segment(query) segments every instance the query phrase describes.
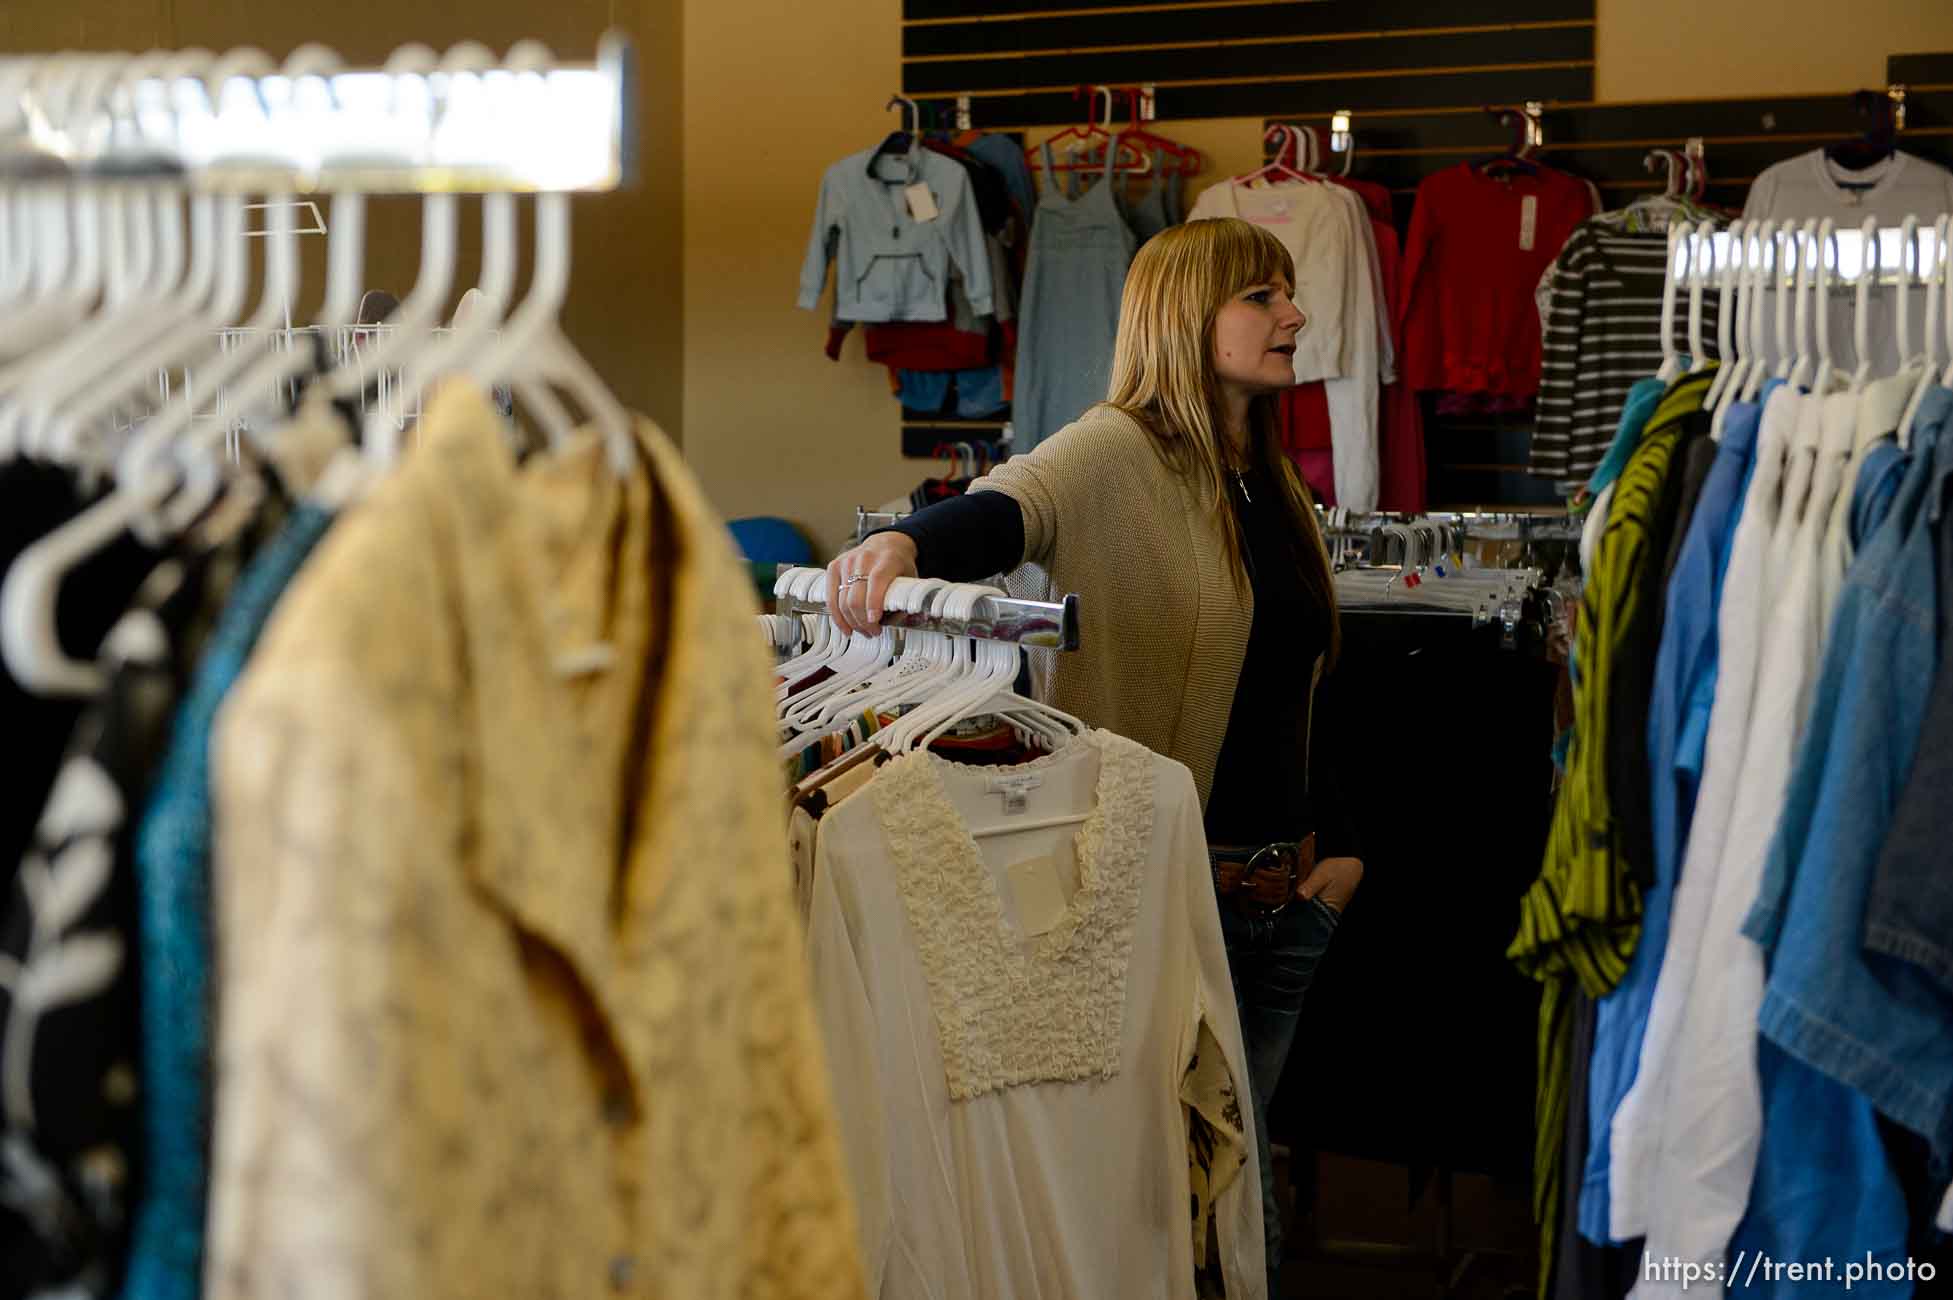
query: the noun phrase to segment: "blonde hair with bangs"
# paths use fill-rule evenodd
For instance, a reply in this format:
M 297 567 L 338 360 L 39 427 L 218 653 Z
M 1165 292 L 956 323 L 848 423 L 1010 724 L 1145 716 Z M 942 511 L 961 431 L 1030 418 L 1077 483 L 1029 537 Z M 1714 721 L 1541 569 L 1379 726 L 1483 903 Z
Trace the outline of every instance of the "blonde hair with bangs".
M 1269 231 L 1234 217 L 1190 221 L 1154 236 L 1137 252 L 1124 285 L 1107 404 L 1135 419 L 1153 435 L 1155 446 L 1169 467 L 1196 480 L 1197 492 L 1221 518 L 1226 559 L 1238 583 L 1247 588 L 1245 535 L 1226 482 L 1230 473 L 1247 467 L 1225 432 L 1221 386 L 1213 361 L 1213 336 L 1219 311 L 1236 295 L 1256 286 L 1277 285 L 1293 293 L 1294 267 L 1286 247 Z M 1340 629 L 1328 559 L 1308 488 L 1278 443 L 1275 394 L 1263 394 L 1250 400 L 1245 457 L 1264 466 L 1281 487 L 1298 544 L 1295 555 L 1306 586 L 1329 613 L 1328 663 L 1333 664 L 1340 644 Z

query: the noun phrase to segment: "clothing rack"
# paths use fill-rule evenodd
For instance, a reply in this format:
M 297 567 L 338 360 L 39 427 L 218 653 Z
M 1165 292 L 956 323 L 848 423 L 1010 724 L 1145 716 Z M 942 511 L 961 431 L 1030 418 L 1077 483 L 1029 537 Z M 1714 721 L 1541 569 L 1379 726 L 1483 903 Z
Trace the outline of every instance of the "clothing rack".
M 886 609 L 881 621 L 883 626 L 935 631 L 950 635 L 1072 652 L 1079 649 L 1079 596 L 1067 593 L 1060 602 L 1044 602 L 997 596 L 980 596 L 969 620 Z M 780 597 L 779 613 L 827 615 L 825 596 L 804 598 Z M 801 566 L 781 565 L 780 574 Z
M 1704 234 L 1698 229 L 1676 234 L 1668 273 L 1686 287 L 1699 275 L 1713 276 L 1722 268 L 1775 273 L 1787 286 L 1795 283 L 1801 260 L 1808 275 L 1820 254 L 1830 275 L 1829 292 L 1840 294 L 1855 291 L 1869 262 L 1872 270 L 1871 285 L 1883 287 L 1932 283 L 1949 262 L 1935 227 L 1936 214 L 1920 214 L 1910 230 L 1880 224 L 1868 217 L 1860 227 L 1835 227 L 1832 221 L 1768 222 L 1774 228 L 1768 237 L 1759 233 L 1760 222 L 1744 223 L 1734 236 L 1726 229 Z M 1773 238 L 1777 251 L 1766 253 L 1762 239 Z M 1787 243 L 1794 239 L 1800 258 L 1794 258 Z
M 305 47 L 281 68 L 260 51 L 244 47 L 216 58 L 185 51 L 138 59 L 62 54 L 0 60 L 0 177 L 44 179 L 172 179 L 202 190 L 280 194 L 303 192 L 408 193 L 558 193 L 614 190 L 634 173 L 636 119 L 632 48 L 625 36 L 607 32 L 591 62 L 561 62 L 537 42 L 521 42 L 493 66 L 479 45 L 459 44 L 444 58 L 425 46 L 403 46 L 382 69 L 347 69 L 324 47 Z

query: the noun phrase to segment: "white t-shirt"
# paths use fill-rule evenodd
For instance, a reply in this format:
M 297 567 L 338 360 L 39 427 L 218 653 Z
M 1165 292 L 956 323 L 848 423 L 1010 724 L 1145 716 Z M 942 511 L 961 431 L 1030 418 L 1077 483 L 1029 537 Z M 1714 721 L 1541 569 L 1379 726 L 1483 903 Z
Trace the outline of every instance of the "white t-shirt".
M 1899 152 L 1860 172 L 1841 167 L 1819 149 L 1790 158 L 1763 171 L 1752 185 L 1742 213 L 1746 223 L 1769 219 L 1781 222 L 1832 219 L 1838 231 L 1857 230 L 1867 217 L 1875 219 L 1880 229 L 1897 229 L 1908 215 L 1918 217 L 1920 226 L 1929 231 L 1938 215 L 1953 212 L 1953 171 L 1921 158 Z M 1873 289 L 1867 335 L 1876 375 L 1891 374 L 1901 363 L 1895 331 L 1894 285 Z M 1834 299 L 1828 316 L 1832 351 L 1838 366 L 1847 373 L 1856 365 L 1854 299 L 1847 293 Z M 1908 288 L 1911 321 L 1923 320 L 1923 287 Z
M 809 935 L 815 990 L 859 1212 L 870 1295 L 880 1300 L 1074 1300 L 1081 1297 L 1189 1300 L 1195 1295 L 1195 1236 L 1212 1210 L 1228 1296 L 1266 1296 L 1259 1179 L 1242 1046 L 1194 781 L 1184 766 L 1106 731 L 1093 731 L 1046 758 L 1012 768 L 962 766 L 922 751 L 888 762 L 867 788 L 826 814 L 819 837 Z M 1082 814 L 1084 823 L 974 837 L 972 829 Z M 1022 809 L 1005 813 L 1003 777 L 1016 778 Z

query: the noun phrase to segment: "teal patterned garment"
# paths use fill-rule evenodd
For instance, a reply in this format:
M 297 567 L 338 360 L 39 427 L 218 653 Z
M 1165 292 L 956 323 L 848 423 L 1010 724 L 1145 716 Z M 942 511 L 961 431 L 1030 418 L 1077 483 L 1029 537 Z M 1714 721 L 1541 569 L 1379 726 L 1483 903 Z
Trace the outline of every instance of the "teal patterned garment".
M 332 522 L 332 513 L 307 503 L 295 510 L 281 531 L 258 552 L 240 577 L 176 716 L 166 753 L 138 831 L 136 845 L 141 1018 L 142 1103 L 148 1174 L 138 1195 L 131 1260 L 124 1284 L 123 1300 L 195 1300 L 201 1294 L 212 1109 L 212 936 L 211 858 L 213 825 L 209 773 L 209 744 L 216 715 L 283 592 Z

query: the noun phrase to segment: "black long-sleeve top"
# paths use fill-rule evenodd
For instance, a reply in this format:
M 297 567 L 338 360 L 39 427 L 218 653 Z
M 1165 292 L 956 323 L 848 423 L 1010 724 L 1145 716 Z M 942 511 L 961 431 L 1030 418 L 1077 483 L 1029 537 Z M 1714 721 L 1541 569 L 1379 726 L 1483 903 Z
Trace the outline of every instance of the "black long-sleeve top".
M 1244 472 L 1245 489 L 1234 487 L 1234 503 L 1243 520 L 1254 610 L 1242 666 L 1207 805 L 1204 824 L 1210 845 L 1243 846 L 1298 839 L 1314 830 L 1319 858 L 1360 855 L 1340 792 L 1333 755 L 1323 735 L 1310 736 L 1310 675 L 1328 640 L 1328 615 L 1303 586 L 1278 483 L 1260 466 Z M 1014 570 L 1022 560 L 1025 534 L 1021 508 L 1006 492 L 980 492 L 934 504 L 898 522 L 893 528 L 916 543 L 918 574 L 953 581 L 973 581 Z

